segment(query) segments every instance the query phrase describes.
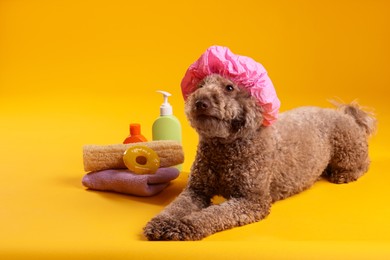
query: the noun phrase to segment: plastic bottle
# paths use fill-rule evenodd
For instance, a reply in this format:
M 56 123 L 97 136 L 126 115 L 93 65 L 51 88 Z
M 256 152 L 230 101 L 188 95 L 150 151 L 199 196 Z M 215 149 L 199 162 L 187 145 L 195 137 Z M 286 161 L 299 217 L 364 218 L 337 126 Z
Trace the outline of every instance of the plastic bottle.
M 130 124 L 130 134 L 123 142 L 123 144 L 132 143 L 142 142 L 146 142 L 147 140 L 141 133 L 141 128 L 140 124 Z
M 153 124 L 152 129 L 152 136 L 153 140 L 174 140 L 180 143 L 182 142 L 182 137 L 181 126 L 179 120 L 173 115 L 172 106 L 168 102 L 168 97 L 172 95 L 168 92 L 162 91 L 156 91 L 162 94 L 164 99 L 163 103 L 160 107 L 160 115 Z M 180 164 L 177 168 L 181 170 L 182 168 Z
M 164 102 L 160 107 L 160 117 L 157 118 L 153 124 L 152 129 L 152 135 L 153 140 L 175 140 L 181 143 L 182 140 L 181 127 L 179 120 L 173 115 L 172 106 L 168 102 L 168 97 L 172 95 L 168 92 L 162 91 L 156 91 L 162 94 L 164 98 Z

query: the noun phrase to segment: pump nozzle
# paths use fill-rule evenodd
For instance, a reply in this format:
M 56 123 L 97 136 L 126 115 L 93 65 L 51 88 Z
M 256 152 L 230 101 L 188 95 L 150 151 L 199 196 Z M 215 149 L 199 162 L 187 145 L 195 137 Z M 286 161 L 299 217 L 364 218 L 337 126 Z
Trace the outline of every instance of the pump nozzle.
M 164 116 L 171 115 L 173 114 L 172 110 L 172 106 L 170 105 L 168 101 L 168 97 L 172 95 L 171 94 L 165 91 L 158 90 L 157 92 L 162 94 L 164 99 L 164 101 L 162 105 L 160 107 L 160 116 Z

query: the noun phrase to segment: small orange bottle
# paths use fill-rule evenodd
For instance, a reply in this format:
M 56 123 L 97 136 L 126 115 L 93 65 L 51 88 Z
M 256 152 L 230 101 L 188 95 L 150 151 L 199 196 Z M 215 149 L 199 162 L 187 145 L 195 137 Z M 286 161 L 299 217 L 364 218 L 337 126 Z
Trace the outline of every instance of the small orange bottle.
M 141 128 L 140 124 L 130 124 L 130 134 L 123 142 L 123 144 L 132 143 L 142 142 L 146 142 L 147 140 L 141 133 Z

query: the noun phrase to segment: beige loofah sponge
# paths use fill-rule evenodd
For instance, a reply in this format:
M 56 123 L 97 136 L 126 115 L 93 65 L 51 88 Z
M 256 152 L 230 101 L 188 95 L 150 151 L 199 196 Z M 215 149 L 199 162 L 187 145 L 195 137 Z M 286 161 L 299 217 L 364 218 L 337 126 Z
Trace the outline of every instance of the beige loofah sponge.
M 181 144 L 175 141 L 167 141 L 155 141 L 138 143 L 126 144 L 100 145 L 85 145 L 83 148 L 83 154 L 84 170 L 88 172 L 91 171 L 98 171 L 108 169 L 125 169 L 126 167 L 123 161 L 123 153 L 130 147 L 136 145 L 144 145 L 154 150 L 160 158 L 160 167 L 168 167 L 180 164 L 184 162 L 184 153 Z

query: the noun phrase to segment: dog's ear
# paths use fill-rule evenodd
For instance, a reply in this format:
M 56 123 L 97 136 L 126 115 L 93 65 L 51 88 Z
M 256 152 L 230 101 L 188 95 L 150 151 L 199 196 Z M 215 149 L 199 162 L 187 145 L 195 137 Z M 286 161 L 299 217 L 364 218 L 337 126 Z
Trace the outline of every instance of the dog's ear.
M 257 104 L 256 100 L 251 97 L 251 101 L 248 101 L 243 109 L 242 116 L 244 119 L 244 124 L 246 128 L 254 130 L 258 130 L 261 126 L 263 121 L 263 115 L 262 117 L 263 109 Z

